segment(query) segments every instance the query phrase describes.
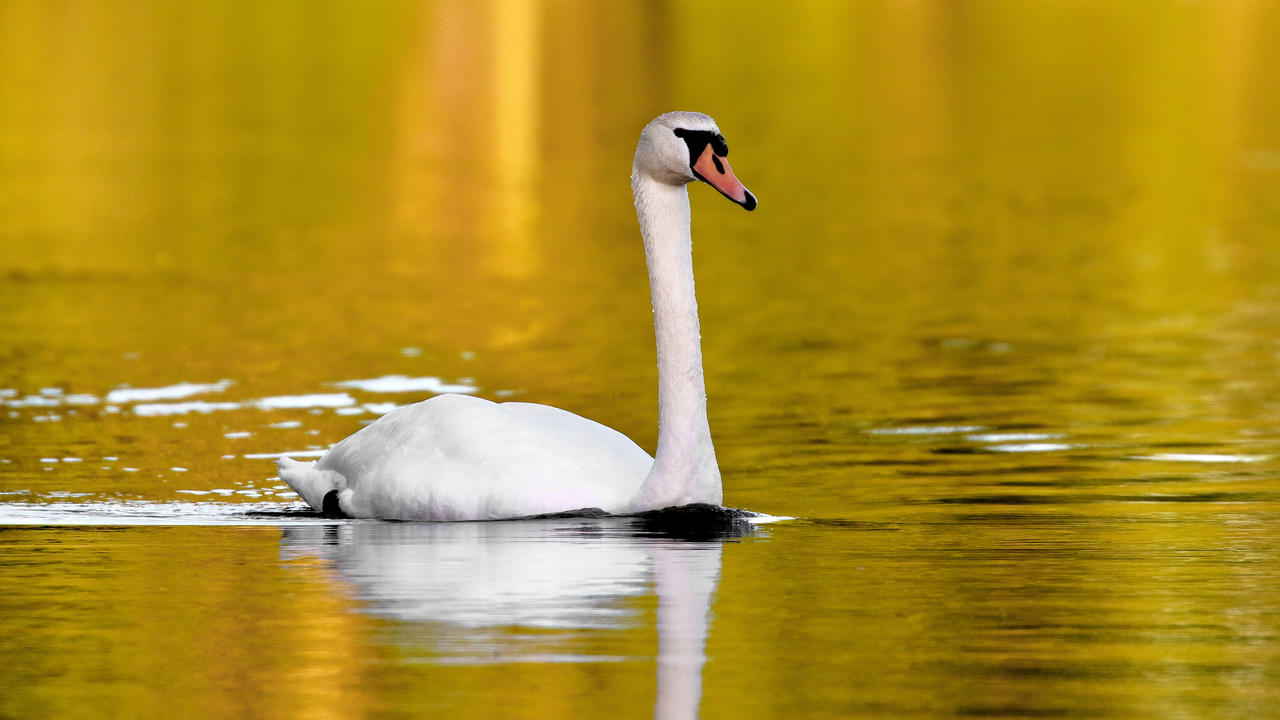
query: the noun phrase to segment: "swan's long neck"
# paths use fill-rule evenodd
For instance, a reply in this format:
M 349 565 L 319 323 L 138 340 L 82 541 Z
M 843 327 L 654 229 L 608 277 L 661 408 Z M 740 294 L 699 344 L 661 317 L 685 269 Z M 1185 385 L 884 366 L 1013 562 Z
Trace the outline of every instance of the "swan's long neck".
M 632 186 L 646 253 L 655 324 L 659 385 L 659 433 L 654 465 L 632 502 L 631 510 L 638 511 L 694 503 L 722 503 L 721 479 L 709 428 L 693 273 L 689 199 L 685 185 L 667 184 L 633 169 Z

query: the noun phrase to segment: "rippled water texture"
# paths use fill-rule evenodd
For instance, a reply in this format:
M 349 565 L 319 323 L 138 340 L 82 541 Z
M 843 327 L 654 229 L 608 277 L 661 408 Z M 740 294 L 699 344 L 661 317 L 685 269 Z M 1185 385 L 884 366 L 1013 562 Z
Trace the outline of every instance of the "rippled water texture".
M 411 717 L 1250 718 L 1280 717 L 1280 5 L 1263 2 L 676 2 L 0 3 L 0 717 Z M 651 452 L 656 438 L 656 378 L 647 280 L 627 180 L 637 132 L 658 111 L 707 110 L 726 132 L 736 173 L 761 200 L 750 214 L 702 186 L 692 188 L 697 272 L 711 419 L 728 505 L 798 519 L 697 533 L 632 519 L 582 517 L 485 524 L 332 523 L 309 513 L 273 476 L 274 456 L 311 457 L 391 408 L 444 391 L 555 404 L 618 428 Z

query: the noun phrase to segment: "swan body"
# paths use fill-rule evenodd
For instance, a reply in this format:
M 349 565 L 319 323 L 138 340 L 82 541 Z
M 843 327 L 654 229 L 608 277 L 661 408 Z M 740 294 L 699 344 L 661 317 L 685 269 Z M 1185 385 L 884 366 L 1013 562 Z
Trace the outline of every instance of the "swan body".
M 654 312 L 659 375 L 659 437 L 654 458 L 620 433 L 596 422 L 550 406 L 517 402 L 495 403 L 471 396 L 447 394 L 394 410 L 333 446 L 319 461 L 304 463 L 281 457 L 278 475 L 314 509 L 356 517 L 413 520 L 479 520 L 513 518 L 591 508 L 618 515 L 693 503 L 721 504 L 721 480 L 708 423 L 693 272 L 687 183 L 701 179 L 750 211 L 757 201 L 736 178 L 727 164 L 727 146 L 712 118 L 699 113 L 679 112 L 661 115 L 645 127 L 638 144 L 632 171 L 632 188 L 645 247 Z
M 335 445 L 314 467 L 300 462 L 282 466 L 281 475 L 313 508 L 322 509 L 324 495 L 337 488 L 341 511 L 351 516 L 407 519 L 460 520 L 519 517 L 595 507 L 610 513 L 622 512 L 651 467 L 653 459 L 630 439 L 611 428 L 558 408 L 530 403 L 496 403 L 472 396 L 445 394 L 395 410 Z

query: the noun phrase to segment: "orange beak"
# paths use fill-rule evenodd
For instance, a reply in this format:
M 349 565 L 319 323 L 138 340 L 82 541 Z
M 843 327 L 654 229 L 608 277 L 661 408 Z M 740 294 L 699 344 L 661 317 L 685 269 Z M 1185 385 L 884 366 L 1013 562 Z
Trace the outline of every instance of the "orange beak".
M 691 166 L 695 176 L 712 186 L 724 195 L 749 211 L 754 209 L 757 204 L 756 198 L 734 175 L 726 158 L 715 153 L 711 144 L 707 144 L 699 157 Z

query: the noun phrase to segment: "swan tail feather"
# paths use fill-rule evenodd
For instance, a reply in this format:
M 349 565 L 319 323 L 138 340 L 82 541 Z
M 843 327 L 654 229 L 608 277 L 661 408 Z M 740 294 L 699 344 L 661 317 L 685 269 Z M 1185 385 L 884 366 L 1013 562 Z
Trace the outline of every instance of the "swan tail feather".
M 346 485 L 344 476 L 331 470 L 318 469 L 315 462 L 299 462 L 287 457 L 282 457 L 277 460 L 279 478 L 291 488 L 315 511 L 322 512 L 324 508 L 326 495 L 332 491 L 344 489 Z

